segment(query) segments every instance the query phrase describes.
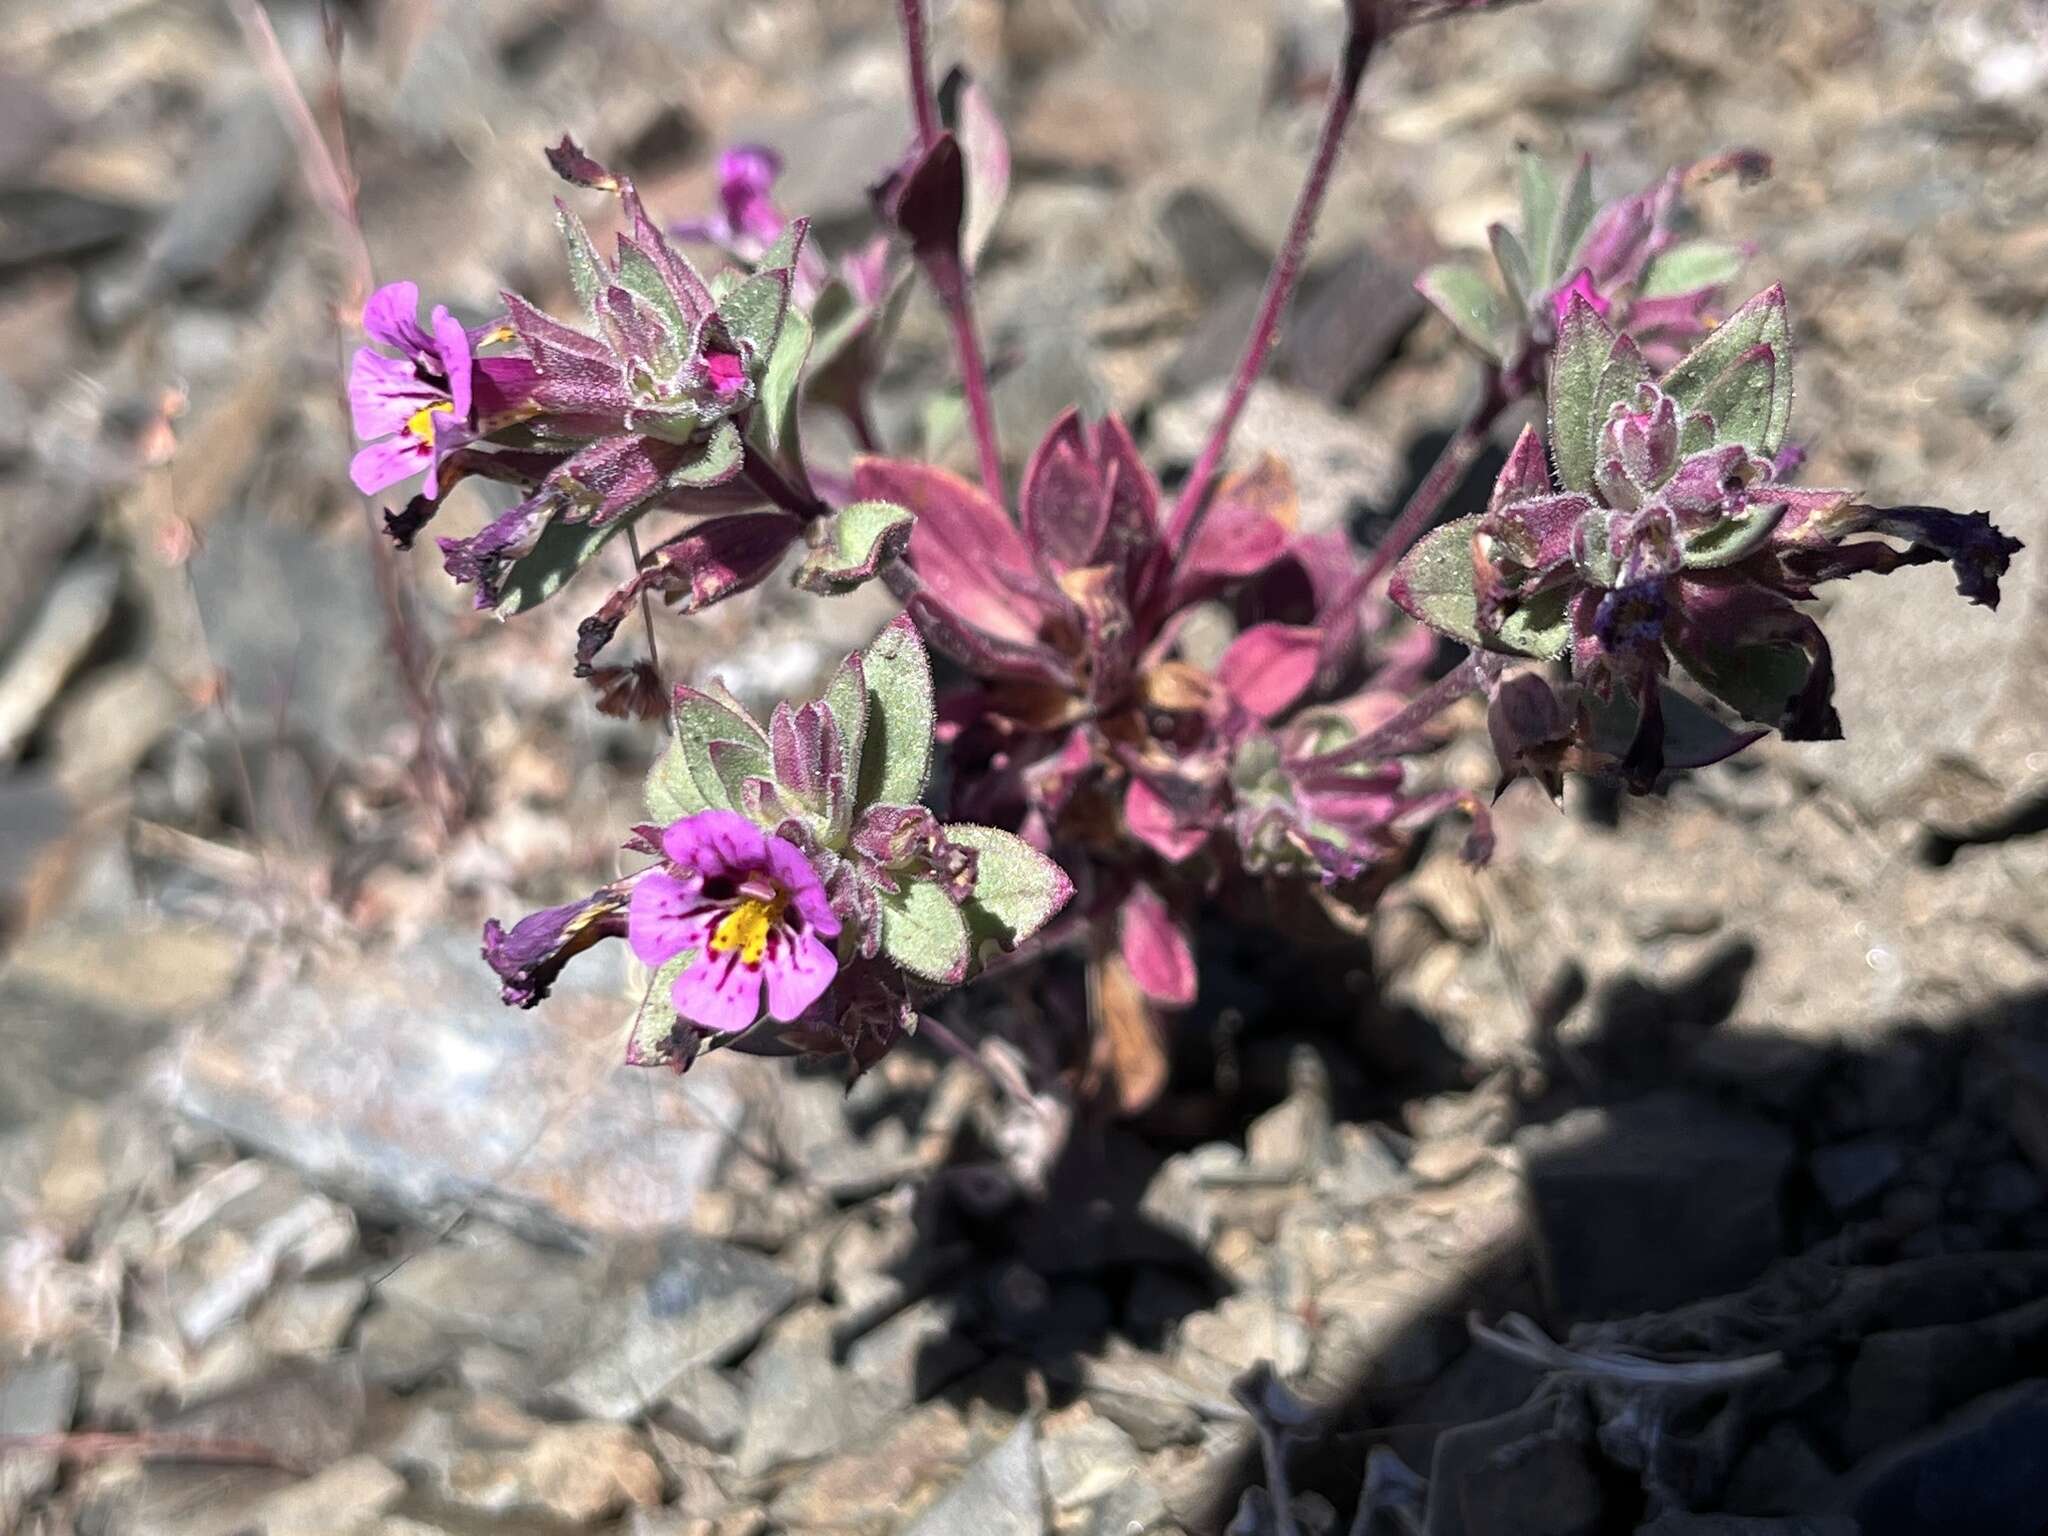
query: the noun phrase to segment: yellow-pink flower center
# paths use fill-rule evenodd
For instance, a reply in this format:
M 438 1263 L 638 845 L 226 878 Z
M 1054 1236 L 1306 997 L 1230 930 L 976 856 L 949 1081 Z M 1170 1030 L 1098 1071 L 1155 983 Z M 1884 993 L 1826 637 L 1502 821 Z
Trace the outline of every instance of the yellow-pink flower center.
M 714 955 L 724 954 L 736 948 L 740 950 L 742 962 L 751 967 L 760 964 L 769 932 L 781 919 L 790 902 L 787 894 L 778 894 L 771 899 L 750 898 L 742 901 L 720 921 L 709 941 L 709 950 Z
M 405 432 L 425 443 L 432 443 L 435 429 L 433 418 L 438 413 L 452 413 L 454 409 L 453 401 L 436 401 L 415 413 L 406 421 Z

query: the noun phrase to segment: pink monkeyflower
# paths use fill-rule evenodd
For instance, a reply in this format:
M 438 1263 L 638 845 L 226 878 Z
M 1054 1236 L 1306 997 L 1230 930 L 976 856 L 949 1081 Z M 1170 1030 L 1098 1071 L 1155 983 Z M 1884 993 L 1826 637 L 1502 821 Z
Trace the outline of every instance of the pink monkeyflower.
M 368 346 L 357 349 L 352 362 L 348 391 L 355 433 L 367 442 L 351 462 L 351 479 L 366 496 L 425 472 L 425 497 L 437 499 L 440 463 L 446 453 L 478 436 L 478 416 L 485 417 L 484 430 L 516 416 L 535 379 L 533 364 L 521 356 L 476 358 L 475 347 L 509 335 L 497 326 L 469 332 L 442 305 L 434 308 L 428 328 L 418 322 L 419 294 L 416 284 L 405 280 L 379 288 L 365 305 L 361 322 L 371 340 L 400 354 L 397 358 Z
M 437 436 L 451 423 L 466 424 L 472 407 L 474 361 L 467 331 L 443 306 L 435 306 L 429 331 L 418 323 L 418 286 L 408 281 L 380 287 L 364 307 L 362 322 L 370 339 L 402 354 L 395 358 L 368 347 L 359 348 L 353 359 L 348 390 L 355 432 L 368 443 L 351 462 L 351 478 L 363 494 L 374 494 L 425 471 L 427 496 L 436 496 Z
M 635 955 L 656 969 L 679 955 L 695 952 L 673 983 L 672 999 L 680 1017 L 702 1029 L 729 1034 L 747 1029 L 761 1018 L 763 985 L 769 1017 L 793 1023 L 828 989 L 838 970 L 837 956 L 825 940 L 837 937 L 842 927 L 812 866 L 796 845 L 770 835 L 735 812 L 713 809 L 684 818 L 667 827 L 661 842 L 670 864 L 644 875 L 633 888 L 628 914 L 628 938 Z

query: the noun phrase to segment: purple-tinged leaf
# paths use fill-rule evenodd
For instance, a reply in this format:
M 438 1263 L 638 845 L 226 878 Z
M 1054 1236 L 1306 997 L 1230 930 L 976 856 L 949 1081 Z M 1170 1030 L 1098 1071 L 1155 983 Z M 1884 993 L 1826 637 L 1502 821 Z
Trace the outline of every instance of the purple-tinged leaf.
M 796 586 L 825 596 L 847 593 L 879 575 L 885 565 L 907 553 L 914 532 L 915 516 L 903 507 L 887 501 L 869 500 L 854 503 L 812 526 L 812 550 L 794 577 Z
M 1285 555 L 1298 520 L 1298 498 L 1293 478 L 1282 459 L 1267 453 L 1250 469 L 1225 476 L 1213 493 L 1212 502 L 1192 544 L 1178 554 L 1175 608 L 1211 583 L 1255 575 Z
M 990 242 L 1009 189 L 1011 174 L 1011 154 L 1004 128 L 985 90 L 957 69 L 949 74 L 939 93 L 948 124 L 958 136 L 965 161 L 966 205 L 961 241 L 963 264 L 971 274 Z
M 1163 899 L 1150 885 L 1141 882 L 1133 887 L 1118 909 L 1119 948 L 1136 984 L 1149 1000 L 1164 1007 L 1185 1008 L 1194 1002 L 1197 989 L 1196 965 L 1191 942 Z
M 1491 493 L 1488 510 L 1496 511 L 1511 502 L 1551 494 L 1554 489 L 1547 454 L 1541 437 L 1533 425 L 1525 425 L 1509 453 Z
M 854 463 L 854 494 L 861 499 L 889 502 L 907 509 L 917 518 L 908 547 L 908 559 L 931 598 L 953 614 L 956 622 L 979 629 L 1000 640 L 1033 643 L 1060 605 L 1041 577 L 1020 534 L 1001 507 L 976 486 L 958 476 L 929 465 L 877 458 L 860 458 Z
M 1065 906 L 1073 894 L 1072 882 L 1058 864 L 1014 834 L 986 826 L 955 823 L 943 828 L 949 841 L 977 851 L 975 890 L 964 909 L 977 945 L 994 942 L 1007 951 L 1034 934 Z
M 920 255 L 931 252 L 952 253 L 959 249 L 967 196 L 965 164 L 958 141 L 952 134 L 943 134 L 918 156 L 889 190 L 887 215 Z
M 1322 642 L 1321 631 L 1312 627 L 1265 623 L 1248 628 L 1232 642 L 1217 666 L 1217 680 L 1241 706 L 1258 719 L 1266 722 L 1285 712 L 1305 694 L 1315 678 Z
M 1615 334 L 1582 297 L 1573 295 L 1552 351 L 1548 392 L 1550 448 L 1560 482 L 1567 490 L 1585 492 L 1593 488 L 1597 434 L 1604 423 L 1604 413 L 1598 412 L 1602 377 L 1614 350 Z
M 1144 778 L 1133 774 L 1127 787 L 1123 805 L 1125 825 L 1130 834 L 1170 863 L 1179 863 L 1193 856 L 1208 842 L 1209 828 L 1182 820 L 1171 802 Z

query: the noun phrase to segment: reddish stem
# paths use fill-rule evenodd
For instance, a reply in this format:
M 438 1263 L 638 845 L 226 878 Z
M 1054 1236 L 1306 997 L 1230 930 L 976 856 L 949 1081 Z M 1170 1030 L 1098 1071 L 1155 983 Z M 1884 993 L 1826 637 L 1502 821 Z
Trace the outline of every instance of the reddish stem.
M 937 141 L 942 131 L 936 101 L 930 87 L 926 51 L 925 21 L 922 0 L 901 0 L 900 11 L 906 51 L 911 100 L 915 114 L 920 147 L 928 151 Z
M 806 522 L 828 515 L 831 509 L 819 498 L 801 491 L 776 469 L 765 457 L 749 451 L 739 476 L 776 506 Z
M 1485 393 L 1468 421 L 1453 435 L 1361 569 L 1326 610 L 1331 617 L 1324 661 L 1332 661 L 1354 631 L 1348 621 L 1375 581 L 1435 522 L 1443 507 L 1460 486 L 1479 455 L 1495 422 L 1511 401 L 1499 369 L 1489 372 Z
M 955 229 L 948 246 L 919 248 L 915 254 L 947 313 L 984 487 L 999 504 L 1005 500 L 1001 455 L 984 358 L 977 337 L 968 276 Z M 925 24 L 922 0 L 903 0 L 900 7 L 911 93 L 921 151 L 929 153 L 938 142 L 943 130 L 927 67 Z
M 1369 59 L 1380 32 L 1375 6 L 1356 2 L 1348 7 L 1349 20 L 1341 67 L 1332 80 L 1315 152 L 1282 246 L 1269 275 L 1261 305 L 1222 409 L 1194 466 L 1181 489 L 1168 530 L 1166 548 L 1177 553 L 1189 548 L 1208 509 L 1207 491 L 1228 446 L 1238 420 L 1277 337 L 1279 323 L 1296 287 Z
M 967 276 L 956 248 L 923 252 L 919 260 L 946 310 L 957 353 L 964 395 L 984 489 L 1000 505 L 1006 500 L 1002 461 L 985 363 L 978 342 Z

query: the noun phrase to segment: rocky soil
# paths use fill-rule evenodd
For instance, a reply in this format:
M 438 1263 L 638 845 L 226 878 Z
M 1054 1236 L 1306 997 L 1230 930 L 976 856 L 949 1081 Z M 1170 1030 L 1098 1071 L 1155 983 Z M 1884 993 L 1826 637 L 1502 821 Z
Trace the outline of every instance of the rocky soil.
M 11 0 L 0 80 L 0 1234 L 0 1530 L 97 1536 L 482 1532 L 1362 1535 L 2037 1536 L 2048 1472 L 2048 573 L 2048 14 L 2037 0 L 1555 0 L 1399 39 L 1376 68 L 1297 318 L 1239 441 L 1292 459 L 1309 521 L 1381 527 L 1474 389 L 1473 371 L 1405 289 L 1417 266 L 1507 211 L 1512 146 L 1591 149 L 1606 192 L 1735 143 L 1772 152 L 1775 179 L 1706 201 L 1793 293 L 1813 480 L 1996 512 L 2028 544 L 1996 616 L 1962 608 L 1931 569 L 1845 587 L 1831 614 L 1847 743 L 1762 750 L 1647 802 L 1510 792 L 1489 870 L 1422 848 L 1363 938 L 1287 952 L 1218 921 L 1162 1103 L 1128 1124 L 1013 1091 L 1035 1023 L 1027 977 L 978 989 L 948 1014 L 969 1055 L 913 1044 L 857 1083 L 791 1063 L 720 1057 L 678 1080 L 616 1067 L 627 978 L 598 962 L 539 1013 L 503 1011 L 475 954 L 476 926 L 605 876 L 651 743 L 567 677 L 574 602 L 497 627 L 468 614 L 425 553 L 394 588 L 375 580 L 334 383 L 337 252 L 227 9 L 205 0 Z M 1188 462 L 1293 192 L 1337 30 L 1335 0 L 958 0 L 941 8 L 940 50 L 989 82 L 1009 121 L 1019 174 L 981 288 L 1011 450 L 1073 399 L 1127 412 L 1162 468 Z M 677 216 L 709 201 L 717 145 L 762 137 L 789 156 L 788 201 L 843 241 L 908 120 L 881 0 L 383 2 L 349 7 L 341 91 L 377 267 L 481 315 L 501 282 L 560 298 L 541 144 L 569 128 Z M 881 600 L 820 604 L 773 587 L 661 633 L 665 668 L 766 699 L 801 690 L 883 619 Z M 946 351 L 937 315 L 913 306 L 879 417 L 908 446 Z M 278 3 L 278 31 L 319 106 L 332 99 L 316 10 Z M 1431 772 L 1478 785 L 1492 772 L 1478 722 Z M 411 669 L 393 660 L 393 600 L 423 648 Z M 418 749 L 423 719 L 445 750 L 447 792 Z

